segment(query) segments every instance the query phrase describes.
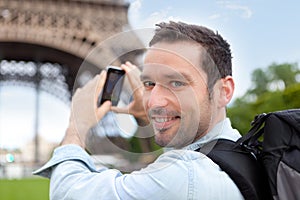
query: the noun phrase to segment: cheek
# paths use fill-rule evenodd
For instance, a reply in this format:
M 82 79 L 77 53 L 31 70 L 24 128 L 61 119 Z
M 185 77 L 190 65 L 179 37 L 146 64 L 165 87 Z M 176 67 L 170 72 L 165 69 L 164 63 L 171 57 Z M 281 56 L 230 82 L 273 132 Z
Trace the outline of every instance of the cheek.
M 198 88 L 191 88 L 181 95 L 180 102 L 181 109 L 186 115 L 191 117 L 192 119 L 196 124 L 199 123 L 201 115 L 207 115 L 209 111 L 210 107 L 208 92 L 205 88 L 200 88 L 196 87 Z
M 199 110 L 199 98 L 197 94 L 192 89 L 188 89 L 183 92 L 179 93 L 176 94 L 176 102 L 178 109 L 180 109 L 182 113 L 189 114 L 193 113 L 194 116 L 194 113 Z
M 177 98 L 180 102 L 183 105 L 187 104 L 188 105 L 194 106 L 200 102 L 205 98 L 206 92 L 204 92 L 201 90 L 197 88 L 190 87 L 188 88 L 179 94 L 178 93 Z

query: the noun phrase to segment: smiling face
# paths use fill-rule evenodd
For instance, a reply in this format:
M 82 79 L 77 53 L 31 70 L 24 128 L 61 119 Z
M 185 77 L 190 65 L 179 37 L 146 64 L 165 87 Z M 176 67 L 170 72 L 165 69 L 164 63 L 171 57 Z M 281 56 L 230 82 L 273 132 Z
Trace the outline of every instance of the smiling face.
M 205 51 L 200 46 L 190 42 L 185 42 L 165 43 L 161 42 L 154 45 L 149 49 L 145 57 L 144 65 L 141 80 L 144 85 L 144 93 L 143 102 L 153 125 L 155 132 L 155 142 L 161 146 L 165 146 L 179 148 L 186 146 L 207 133 L 212 127 L 216 123 L 215 116 L 218 109 L 217 102 L 214 98 L 210 99 L 207 87 L 207 76 L 200 67 L 201 55 L 201 51 Z

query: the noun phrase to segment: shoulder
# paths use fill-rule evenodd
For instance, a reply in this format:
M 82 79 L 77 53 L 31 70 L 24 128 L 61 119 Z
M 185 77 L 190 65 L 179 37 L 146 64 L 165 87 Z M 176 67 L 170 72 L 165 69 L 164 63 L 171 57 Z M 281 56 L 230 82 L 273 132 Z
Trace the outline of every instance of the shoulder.
M 186 171 L 190 171 L 192 168 L 196 168 L 204 170 L 220 170 L 219 166 L 215 163 L 209 158 L 205 155 L 199 152 L 194 151 L 190 150 L 171 150 L 169 151 L 164 153 L 160 156 L 158 157 L 156 161 L 148 166 L 148 170 L 155 169 L 158 167 L 168 169 L 172 168 L 174 170 Z
M 158 158 L 157 160 L 158 162 L 171 160 L 185 162 L 210 162 L 211 160 L 205 155 L 204 154 L 197 151 L 191 150 L 183 149 L 181 150 L 171 150 L 166 152 L 159 157 Z
M 146 172 L 147 176 L 151 174 L 151 180 L 155 179 L 162 183 L 167 187 L 174 187 L 175 182 L 181 186 L 178 190 L 180 190 L 185 187 L 184 193 L 189 197 L 191 193 L 193 197 L 190 199 L 240 199 L 241 195 L 237 187 L 227 174 L 215 163 L 212 160 L 202 153 L 190 150 L 172 150 L 163 154 L 153 163 L 146 168 L 142 170 L 142 173 Z M 228 194 L 224 195 L 224 191 L 230 191 Z

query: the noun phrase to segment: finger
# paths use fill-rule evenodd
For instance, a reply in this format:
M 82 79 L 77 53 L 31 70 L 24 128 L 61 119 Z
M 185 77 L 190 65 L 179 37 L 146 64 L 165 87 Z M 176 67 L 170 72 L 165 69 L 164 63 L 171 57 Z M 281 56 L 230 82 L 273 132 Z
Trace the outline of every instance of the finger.
M 133 89 L 137 88 L 142 86 L 142 84 L 140 80 L 140 76 L 141 72 L 140 71 L 136 66 L 131 64 L 130 62 L 126 62 L 126 64 L 122 64 L 121 67 L 124 71 L 125 70 L 127 76 L 130 84 Z
M 111 110 L 111 105 L 112 105 L 110 101 L 107 101 L 105 102 L 98 108 L 96 112 L 97 118 L 98 120 L 102 119 L 105 114 Z
M 126 61 L 125 64 L 123 64 L 122 63 L 121 68 L 127 72 L 129 72 L 134 69 L 137 68 L 137 67 L 130 62 L 128 61 Z
M 98 74 L 97 77 L 98 75 L 97 80 L 96 95 L 98 96 L 100 93 L 104 85 L 106 78 L 106 74 L 107 74 L 105 70 L 102 70 L 102 71 L 99 76 Z
M 132 71 L 133 70 L 135 70 L 140 71 L 136 65 L 134 65 L 128 61 L 126 61 L 125 64 L 122 64 L 121 67 L 124 71 L 125 70 L 126 73 L 128 73 Z
M 111 108 L 111 112 L 112 111 L 116 113 L 120 113 L 127 114 L 129 113 L 129 111 L 128 107 L 121 107 L 123 108 L 112 106 Z
M 129 82 L 133 92 L 132 95 L 134 99 L 141 99 L 141 97 L 143 94 L 143 85 L 140 79 L 140 76 L 141 72 L 138 68 L 138 67 L 132 64 L 128 61 L 126 63 L 121 65 L 121 66 L 126 72 L 126 74 L 128 78 Z
M 75 95 L 78 95 L 78 92 L 79 94 L 82 89 L 81 88 L 77 88 L 74 93 L 72 97 L 73 99 Z

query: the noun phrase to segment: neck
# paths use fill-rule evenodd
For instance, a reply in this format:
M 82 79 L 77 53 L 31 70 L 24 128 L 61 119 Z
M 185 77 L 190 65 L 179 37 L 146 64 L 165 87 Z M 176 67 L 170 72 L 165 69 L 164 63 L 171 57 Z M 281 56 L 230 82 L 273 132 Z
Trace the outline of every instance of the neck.
M 226 114 L 226 109 L 224 108 L 220 110 L 218 111 L 220 112 L 214 112 L 216 113 L 211 115 L 211 120 L 210 124 L 205 132 L 199 134 L 194 138 L 193 142 L 198 140 L 199 139 L 204 136 L 212 130 L 216 125 L 217 124 L 222 121 L 227 117 Z

